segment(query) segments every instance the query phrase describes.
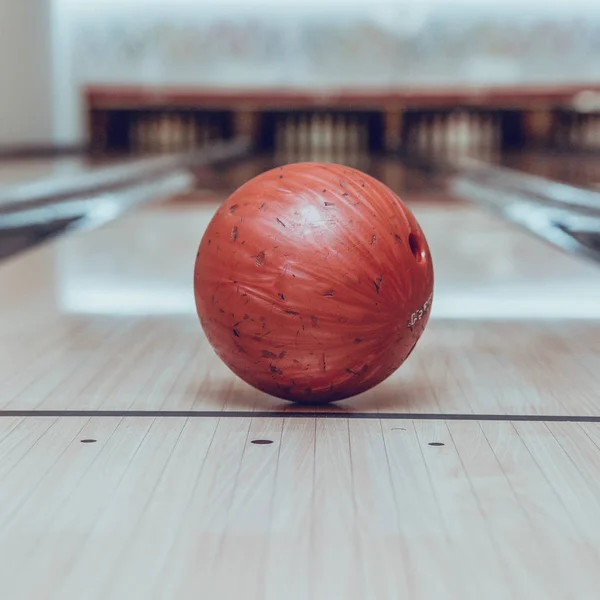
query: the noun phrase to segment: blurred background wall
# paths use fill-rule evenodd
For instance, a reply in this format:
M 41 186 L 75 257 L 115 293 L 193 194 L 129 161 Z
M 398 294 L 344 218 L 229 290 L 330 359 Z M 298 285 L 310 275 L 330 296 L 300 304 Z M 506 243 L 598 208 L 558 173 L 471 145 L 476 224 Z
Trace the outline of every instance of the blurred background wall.
M 54 139 L 52 104 L 53 93 L 52 46 L 53 33 L 52 24 L 52 0 L 0 0 L 0 149 L 14 144 L 23 145 L 50 145 Z
M 519 84 L 596 80 L 600 72 L 600 39 L 600 3 L 594 1 L 508 0 L 496 3 L 484 0 L 413 0 L 409 2 L 363 2 L 332 0 L 303 0 L 218 2 L 185 0 L 122 0 L 118 2 L 60 0 L 72 45 L 73 65 L 77 82 L 119 82 L 153 84 L 240 86 L 317 86 L 321 87 L 492 84 Z
M 378 89 L 417 87 L 509 86 L 600 82 L 600 3 L 596 0 L 508 0 L 498 3 L 487 0 L 421 0 L 360 2 L 345 0 L 0 0 L 0 72 L 2 76 L 0 144 L 52 139 L 59 144 L 83 142 L 85 127 L 82 87 L 91 84 L 245 88 Z
M 119 0 L 57 0 L 57 22 L 61 32 L 61 61 L 68 70 L 57 94 L 58 118 L 67 137 L 78 138 L 82 123 L 72 117 L 78 104 L 77 89 L 86 84 L 139 84 L 157 86 L 191 86 L 321 88 L 380 88 L 416 86 L 451 86 L 524 85 L 573 82 L 578 83 L 600 81 L 600 3 L 595 0 L 507 0 L 498 3 L 484 0 L 427 0 L 358 2 L 354 0 L 169 0 Z

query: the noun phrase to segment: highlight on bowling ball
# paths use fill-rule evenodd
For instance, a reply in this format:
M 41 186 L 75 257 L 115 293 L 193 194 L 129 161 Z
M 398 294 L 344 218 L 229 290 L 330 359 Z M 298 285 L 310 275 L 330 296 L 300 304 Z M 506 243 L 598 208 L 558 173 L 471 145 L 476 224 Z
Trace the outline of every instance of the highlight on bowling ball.
M 433 267 L 427 240 L 413 213 L 389 187 L 355 168 L 335 164 L 313 162 L 291 164 L 266 171 L 243 184 L 217 210 L 202 237 L 195 262 L 194 291 L 197 312 L 204 332 L 216 353 L 235 374 L 250 385 L 270 395 L 295 402 L 322 403 L 345 399 L 367 391 L 385 380 L 401 366 L 417 344 L 428 322 L 433 294 Z

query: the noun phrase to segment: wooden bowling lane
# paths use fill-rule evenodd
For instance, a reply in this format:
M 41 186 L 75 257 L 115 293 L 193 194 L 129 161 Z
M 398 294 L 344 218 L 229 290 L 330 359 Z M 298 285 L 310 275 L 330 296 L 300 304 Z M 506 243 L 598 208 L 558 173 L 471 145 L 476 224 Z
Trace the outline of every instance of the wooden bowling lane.
M 296 418 L 68 418 L 32 417 L 0 419 L 0 589 L 6 598 L 60 600 L 197 598 L 200 589 L 207 598 L 314 599 L 485 599 L 528 598 L 536 599 L 595 598 L 599 581 L 600 535 L 594 524 L 600 517 L 600 464 L 597 459 L 600 430 L 599 423 L 530 423 Z
M 215 356 L 204 337 L 195 314 L 191 282 L 193 262 L 202 233 L 222 197 L 217 193 L 211 200 L 201 193 L 176 201 L 150 204 L 94 230 L 75 232 L 5 262 L 0 267 L 0 337 L 4 342 L 0 355 L 0 372 L 3 382 L 0 408 L 5 411 L 202 411 L 253 414 L 269 411 L 314 411 L 315 407 L 300 407 L 265 396 L 237 380 Z M 385 383 L 359 397 L 318 409 L 333 413 L 347 411 L 372 414 L 469 415 L 504 415 L 600 418 L 598 355 L 600 347 L 600 274 L 598 267 L 557 250 L 482 209 L 447 199 L 423 200 L 423 192 L 407 191 L 403 196 L 412 205 L 430 241 L 436 272 L 436 287 L 431 321 L 416 350 L 404 366 Z
M 211 598 L 382 600 L 444 598 L 462 600 L 595 598 L 600 580 L 600 535 L 593 525 L 600 517 L 600 400 L 598 396 L 600 343 L 600 273 L 597 266 L 566 254 L 476 206 L 456 202 L 411 180 L 405 168 L 371 164 L 410 201 L 429 239 L 436 267 L 436 290 L 432 316 L 425 335 L 404 367 L 378 388 L 336 406 L 301 408 L 263 396 L 231 375 L 210 349 L 195 315 L 192 288 L 193 263 L 201 233 L 227 191 L 264 162 L 242 165 L 212 178 L 193 194 L 141 206 L 95 229 L 77 231 L 0 262 L 0 597 L 39 600 L 198 598 L 199 592 Z

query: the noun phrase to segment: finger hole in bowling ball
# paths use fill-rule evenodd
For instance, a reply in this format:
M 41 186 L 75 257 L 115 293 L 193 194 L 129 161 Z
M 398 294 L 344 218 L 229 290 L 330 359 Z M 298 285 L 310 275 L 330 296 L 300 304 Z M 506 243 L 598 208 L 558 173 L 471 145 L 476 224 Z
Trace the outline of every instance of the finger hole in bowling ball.
M 414 233 L 410 233 L 408 240 L 411 251 L 413 255 L 418 262 L 422 262 L 424 259 L 424 250 L 423 250 L 420 238 Z

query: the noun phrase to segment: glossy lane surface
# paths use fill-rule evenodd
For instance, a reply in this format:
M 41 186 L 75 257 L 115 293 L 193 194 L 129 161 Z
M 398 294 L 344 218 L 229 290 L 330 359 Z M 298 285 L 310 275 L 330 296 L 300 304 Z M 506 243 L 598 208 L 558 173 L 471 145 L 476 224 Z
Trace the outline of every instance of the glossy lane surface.
M 0 264 L 0 337 L 4 341 L 0 356 L 0 370 L 4 384 L 1 407 L 10 409 L 263 410 L 291 408 L 288 404 L 254 390 L 232 375 L 213 352 L 203 334 L 195 312 L 192 281 L 195 255 L 204 230 L 224 197 L 201 194 L 141 208 L 95 230 L 77 232 Z M 600 273 L 597 266 L 568 256 L 480 209 L 449 200 L 425 202 L 420 195 L 402 194 L 421 223 L 430 245 L 436 271 L 435 298 L 429 324 L 420 344 L 404 365 L 385 383 L 353 399 L 322 410 L 350 409 L 363 411 L 508 414 L 600 414 L 600 402 L 595 391 L 598 386 L 598 349 L 600 330 Z

